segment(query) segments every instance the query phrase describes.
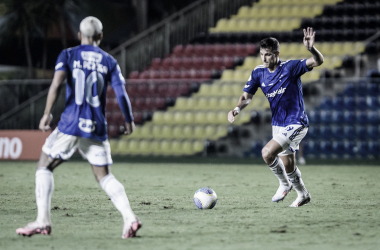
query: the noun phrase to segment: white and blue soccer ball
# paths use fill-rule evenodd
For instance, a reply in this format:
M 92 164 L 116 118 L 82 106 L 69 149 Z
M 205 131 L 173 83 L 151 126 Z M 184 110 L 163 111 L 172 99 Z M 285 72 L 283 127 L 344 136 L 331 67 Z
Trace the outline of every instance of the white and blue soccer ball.
M 200 209 L 211 209 L 216 205 L 217 201 L 217 195 L 214 190 L 213 190 L 210 188 L 202 188 L 198 190 L 197 190 L 194 195 L 194 199 L 193 199 L 196 206 Z

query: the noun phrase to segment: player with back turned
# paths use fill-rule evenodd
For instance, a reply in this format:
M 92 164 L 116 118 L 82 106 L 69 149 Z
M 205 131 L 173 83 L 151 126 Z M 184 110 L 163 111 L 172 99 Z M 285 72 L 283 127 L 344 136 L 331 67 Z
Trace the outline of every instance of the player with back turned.
M 240 98 L 237 107 L 228 113 L 228 120 L 232 123 L 241 110 L 249 104 L 257 90 L 260 87 L 267 98 L 270 104 L 272 115 L 272 132 L 273 138 L 266 144 L 262 150 L 262 157 L 272 171 L 279 180 L 280 185 L 276 193 L 272 198 L 273 203 L 283 200 L 290 191 L 294 188 L 298 196 L 290 206 L 297 207 L 310 203 L 311 197 L 305 186 L 301 177 L 301 173 L 296 165 L 295 154 L 301 141 L 305 136 L 308 130 L 309 124 L 308 118 L 304 110 L 304 105 L 302 89 L 301 76 L 305 73 L 322 64 L 324 59 L 322 54 L 314 47 L 315 35 L 312 28 L 307 28 L 304 32 L 303 42 L 306 48 L 311 52 L 312 56 L 309 59 L 281 61 L 279 58 L 280 52 L 280 43 L 274 38 L 269 38 L 263 39 L 260 43 L 260 55 L 264 65 L 257 66 L 252 72 L 243 90 L 244 92 Z
M 51 231 L 51 221 L 50 217 L 51 199 L 54 187 L 53 170 L 64 161 L 69 159 L 77 149 L 90 163 L 96 179 L 122 215 L 124 223 L 122 238 L 135 237 L 137 230 L 141 227 L 141 223 L 131 209 L 124 187 L 109 170 L 112 163 L 110 145 L 107 139 L 107 124 L 105 118 L 105 110 L 107 86 L 109 82 L 114 90 L 126 121 L 125 126 L 125 134 L 131 134 L 134 129 L 134 125 L 131 105 L 125 89 L 125 81 L 116 60 L 98 47 L 102 39 L 102 24 L 99 19 L 90 16 L 82 20 L 78 34 L 81 44 L 76 47 L 63 50 L 58 57 L 52 82 L 48 95 L 44 114 L 40 122 L 39 128 L 44 131 L 50 129 L 49 125 L 51 118 L 51 109 L 57 97 L 59 86 L 67 79 L 65 108 L 57 127 L 46 140 L 37 167 L 35 182 L 36 203 L 38 212 L 36 221 L 29 223 L 26 227 L 17 229 L 16 233 L 26 236 L 31 236 L 35 234 L 42 234 L 49 235 Z

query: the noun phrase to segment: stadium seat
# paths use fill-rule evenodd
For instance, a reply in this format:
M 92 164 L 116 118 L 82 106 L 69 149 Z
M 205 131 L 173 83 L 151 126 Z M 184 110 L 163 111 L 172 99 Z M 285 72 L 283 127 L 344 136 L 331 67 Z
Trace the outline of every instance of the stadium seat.
M 371 155 L 376 158 L 379 158 L 379 154 L 380 148 L 379 143 L 376 141 L 369 141 L 368 144 L 368 154 Z
M 351 140 L 355 139 L 356 137 L 356 131 L 354 126 L 350 125 L 347 125 L 343 127 L 343 132 L 344 138 Z
M 330 141 L 324 140 L 325 141 L 320 141 L 320 146 L 321 154 L 328 156 L 330 156 L 332 153 L 332 145 Z
M 325 139 L 326 140 L 331 138 L 332 136 L 333 138 L 332 130 L 330 126 L 320 126 L 320 137 L 321 139 Z

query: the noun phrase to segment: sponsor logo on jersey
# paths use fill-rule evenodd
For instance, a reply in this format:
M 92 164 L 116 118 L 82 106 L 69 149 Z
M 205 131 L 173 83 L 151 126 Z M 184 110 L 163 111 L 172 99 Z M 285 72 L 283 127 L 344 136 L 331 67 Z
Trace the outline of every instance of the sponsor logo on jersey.
M 85 61 L 87 61 L 99 63 L 102 61 L 102 56 L 103 58 L 102 54 L 96 52 L 90 51 L 82 51 L 81 54 L 82 59 Z
M 266 87 L 265 83 L 264 82 L 260 85 L 263 87 Z
M 271 86 L 275 83 L 272 83 L 267 86 Z
M 287 136 L 287 133 L 281 133 L 285 136 Z
M 278 94 L 283 94 L 285 92 L 286 88 L 281 87 L 281 88 L 276 90 L 271 93 L 267 93 L 266 96 L 268 98 L 272 98 L 276 96 Z
M 95 131 L 96 123 L 96 121 L 93 121 L 89 119 L 79 118 L 79 122 L 78 126 L 82 131 L 86 133 L 90 133 L 94 131 Z
M 250 87 L 249 83 L 248 85 L 247 83 L 244 88 L 246 88 Z

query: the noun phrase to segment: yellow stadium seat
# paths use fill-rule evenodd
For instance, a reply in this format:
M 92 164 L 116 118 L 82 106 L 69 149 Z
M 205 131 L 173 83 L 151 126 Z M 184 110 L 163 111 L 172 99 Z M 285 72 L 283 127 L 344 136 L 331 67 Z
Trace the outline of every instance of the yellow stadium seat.
M 185 113 L 185 115 L 183 124 L 193 124 L 194 122 L 194 114 L 193 112 L 189 112 L 189 111 Z
M 361 53 L 365 51 L 365 44 L 362 42 L 355 42 L 354 44 L 354 48 L 355 54 Z
M 332 53 L 331 54 L 340 56 L 344 54 L 344 44 L 338 42 L 334 42 L 334 44 L 333 42 L 331 48 L 332 52 L 331 50 Z
M 231 106 L 231 98 L 227 97 L 222 97 L 220 98 L 219 99 L 218 108 L 221 109 L 227 110 L 231 108 L 232 107 L 234 106 Z
M 233 75 L 234 71 L 233 70 L 227 69 L 228 70 L 224 70 L 221 77 L 222 80 L 234 80 L 234 73 Z M 207 85 L 201 85 L 201 91 L 203 87 L 204 89 L 204 86 L 209 86 Z
M 251 118 L 251 116 L 250 112 L 241 112 L 237 117 L 236 115 L 236 119 L 234 123 L 237 125 L 239 125 L 249 122 Z
M 165 123 L 167 124 L 184 124 L 185 114 L 183 111 L 176 111 L 178 112 L 174 112 L 172 121 L 170 122 Z
M 210 32 L 217 32 L 226 31 L 226 28 L 228 24 L 228 19 L 226 18 L 221 18 L 223 19 L 219 19 L 215 28 L 209 28 Z
M 119 154 L 127 154 L 128 152 L 128 146 L 129 142 L 125 140 L 119 140 L 116 146 L 115 151 L 114 153 Z
M 207 120 L 207 117 L 205 112 L 197 111 L 196 111 L 194 115 L 194 121 L 191 123 L 196 124 L 205 124 Z
M 201 141 L 194 141 L 193 144 L 193 153 L 199 153 L 203 151 L 204 147 L 204 143 Z
M 205 127 L 202 125 L 197 125 L 199 126 L 195 126 L 193 132 L 194 132 L 193 137 L 194 138 L 198 139 L 205 138 Z
M 114 153 L 116 153 L 118 144 L 119 142 L 120 141 L 115 139 L 110 139 L 109 141 L 112 155 Z
M 247 27 L 246 31 L 254 31 L 258 29 L 259 22 L 257 21 L 260 19 L 250 19 L 247 23 Z
M 162 125 L 158 125 L 154 124 L 152 127 L 151 134 L 152 138 L 162 138 Z
M 127 141 L 128 143 L 127 154 L 138 154 L 140 151 L 140 141 L 138 140 L 129 140 Z
M 207 125 L 209 126 L 206 126 L 205 131 L 205 138 L 210 139 L 217 139 L 215 138 L 216 130 L 216 126 L 211 125 Z
M 191 141 L 187 140 L 185 140 L 182 145 L 182 149 L 183 155 L 189 155 L 193 154 L 193 146 Z
M 209 109 L 215 110 L 216 109 L 220 108 L 220 104 L 219 99 L 223 99 L 222 98 L 214 97 L 209 97 L 208 108 Z
M 321 15 L 323 12 L 323 10 L 324 6 L 322 5 L 314 5 L 312 8 L 311 12 L 313 17 Z
M 243 19 L 241 19 L 237 21 L 236 26 L 235 28 L 230 31 L 233 31 L 242 32 L 247 30 L 248 24 L 247 20 Z
M 189 109 L 187 108 L 191 105 L 189 105 L 189 100 L 192 100 L 192 98 L 178 97 L 176 100 L 174 108 L 177 109 L 184 110 Z
M 216 117 L 215 120 L 216 118 L 215 124 L 224 124 L 229 121 L 227 119 L 228 111 L 220 111 L 216 113 Z
M 182 137 L 185 138 L 192 138 L 193 136 L 193 127 L 189 125 L 185 125 L 182 130 L 182 134 L 183 132 Z
M 209 97 L 202 97 L 200 98 L 199 98 L 197 103 L 198 105 L 197 104 L 197 109 L 202 110 L 208 109 L 209 103 Z M 207 93 L 210 95 L 211 95 L 211 93 Z
M 226 126 L 220 125 L 222 126 L 218 126 L 217 128 L 215 137 L 216 139 L 227 136 L 228 132 L 228 127 Z
M 171 141 L 167 140 L 162 140 L 160 143 L 160 153 L 166 155 L 170 155 L 172 150 L 171 145 Z
M 244 6 L 240 7 L 236 16 L 237 17 L 242 18 L 246 18 L 250 17 L 250 6 Z
M 161 134 L 160 134 L 154 138 L 172 138 L 174 134 L 175 128 L 174 130 L 172 126 L 164 125 L 161 127 Z M 174 126 L 174 128 L 178 127 L 179 126 Z
M 290 17 L 291 13 L 290 15 L 291 11 L 291 7 L 282 5 L 281 8 L 280 8 L 278 13 L 277 16 L 280 17 L 284 18 L 285 17 Z
M 204 123 L 209 124 L 213 124 L 217 122 L 216 118 L 217 118 L 216 112 L 214 111 L 208 111 L 210 112 L 206 112 L 206 122 Z
M 171 153 L 169 154 L 174 155 L 179 155 L 183 154 L 183 147 L 182 142 L 178 140 L 175 140 L 171 142 Z
M 170 137 L 167 138 L 183 138 L 183 126 L 177 125 L 175 127 L 174 125 L 171 129 Z
M 138 147 L 139 151 L 138 153 L 137 151 L 137 154 L 141 154 L 146 155 L 151 153 L 151 146 L 150 148 L 151 144 L 150 141 L 146 140 L 142 140 L 141 142 L 140 140 L 139 149 Z
M 151 153 L 154 154 L 160 154 L 160 146 L 161 148 L 160 141 L 158 140 L 154 140 L 150 142 Z

